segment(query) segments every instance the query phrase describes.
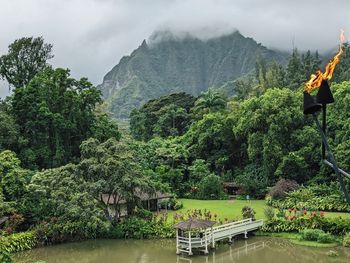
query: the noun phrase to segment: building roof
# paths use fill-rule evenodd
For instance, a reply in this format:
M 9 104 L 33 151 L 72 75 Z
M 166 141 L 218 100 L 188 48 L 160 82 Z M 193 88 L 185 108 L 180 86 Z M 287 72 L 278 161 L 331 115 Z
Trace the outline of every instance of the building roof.
M 238 187 L 238 184 L 235 182 L 225 182 L 223 183 L 224 187 Z
M 136 195 L 141 201 L 145 201 L 159 199 L 164 199 L 173 197 L 173 195 L 169 193 L 165 193 L 163 192 L 157 191 L 153 193 L 149 193 L 138 191 L 138 193 L 136 193 Z M 113 194 L 110 198 L 109 203 L 108 200 L 109 194 L 102 194 L 102 199 L 105 204 L 114 204 L 114 197 Z M 126 202 L 126 200 L 124 199 L 120 199 L 122 200 L 119 200 L 118 204 L 125 204 Z
M 215 221 L 203 220 L 194 218 L 190 218 L 190 219 L 178 223 L 174 225 L 174 228 L 181 229 L 181 230 L 198 229 L 203 229 L 211 227 L 216 223 Z

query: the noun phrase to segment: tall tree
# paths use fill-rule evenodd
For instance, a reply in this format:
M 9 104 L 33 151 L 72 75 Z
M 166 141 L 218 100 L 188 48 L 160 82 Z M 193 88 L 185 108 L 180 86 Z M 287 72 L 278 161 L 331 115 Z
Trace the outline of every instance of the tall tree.
M 189 127 L 192 121 L 190 111 L 194 104 L 195 98 L 191 95 L 184 93 L 176 93 L 164 96 L 157 99 L 150 100 L 138 110 L 134 109 L 130 115 L 130 127 L 131 133 L 135 139 L 144 140 L 149 140 L 156 135 L 163 137 L 167 137 L 171 135 L 182 135 Z
M 35 166 L 43 168 L 54 167 L 70 162 L 79 157 L 79 146 L 81 142 L 93 135 L 93 130 L 96 119 L 94 112 L 95 104 L 101 101 L 100 96 L 100 92 L 85 79 L 76 80 L 70 77 L 69 70 L 48 68 L 33 78 L 27 86 L 16 88 L 14 94 L 12 101 L 12 110 L 16 121 L 20 126 L 20 133 L 27 142 L 26 147 L 22 148 L 20 153 L 21 159 L 26 166 Z
M 193 111 L 200 117 L 207 113 L 219 111 L 225 109 L 226 105 L 226 99 L 223 94 L 220 93 L 212 89 L 210 89 L 206 92 L 202 93 L 202 95 L 197 99 L 193 108 Z
M 0 110 L 0 151 L 8 149 L 9 150 L 14 150 L 17 148 L 19 139 L 19 127 L 16 123 L 13 117 L 5 112 Z
M 151 181 L 142 174 L 139 162 L 136 155 L 127 143 L 123 142 L 119 142 L 114 139 L 110 139 L 101 144 L 95 139 L 91 138 L 81 143 L 81 151 L 82 153 L 81 160 L 78 166 L 79 172 L 86 182 L 90 183 L 90 188 L 93 189 L 93 195 L 97 200 L 101 200 L 101 204 L 104 204 L 101 194 L 106 194 L 110 202 L 114 204 L 116 211 L 119 211 L 118 206 L 121 200 L 126 200 L 128 205 L 130 205 L 129 212 L 137 202 L 137 196 L 143 191 L 147 192 L 152 190 Z M 107 207 L 105 207 L 105 212 L 108 213 Z
M 305 80 L 305 75 L 303 71 L 303 67 L 300 55 L 297 49 L 293 49 L 293 51 L 288 62 L 287 68 L 286 71 L 286 83 L 289 88 L 293 90 L 294 90 L 298 89 Z
M 22 87 L 28 84 L 31 79 L 40 72 L 48 66 L 47 61 L 53 57 L 52 52 L 52 45 L 44 43 L 44 39 L 41 37 L 34 38 L 32 37 L 25 37 L 14 41 L 11 45 L 9 45 L 8 53 L 0 57 L 0 76 L 8 82 L 11 86 L 16 87 Z

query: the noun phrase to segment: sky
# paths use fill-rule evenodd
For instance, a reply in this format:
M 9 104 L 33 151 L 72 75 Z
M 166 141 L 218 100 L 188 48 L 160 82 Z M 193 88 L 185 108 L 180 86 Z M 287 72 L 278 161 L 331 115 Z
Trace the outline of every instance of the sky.
M 69 68 L 74 78 L 88 77 L 90 81 L 96 85 L 101 83 L 105 74 L 118 63 L 122 56 L 128 55 L 155 31 L 168 30 L 180 35 L 184 32 L 188 32 L 200 38 L 205 39 L 230 33 L 237 29 L 245 36 L 253 38 L 267 47 L 289 51 L 294 47 L 304 50 L 312 50 L 327 51 L 333 49 L 338 43 L 340 29 L 344 29 L 350 36 L 350 0 L 335 0 L 331 1 L 319 0 L 179 0 L 0 0 L 0 55 L 7 53 L 8 45 L 16 39 L 26 36 L 43 36 L 46 42 L 53 44 L 54 59 L 48 61 L 55 67 Z M 0 81 L 0 98 L 8 95 L 9 91 L 7 83 Z

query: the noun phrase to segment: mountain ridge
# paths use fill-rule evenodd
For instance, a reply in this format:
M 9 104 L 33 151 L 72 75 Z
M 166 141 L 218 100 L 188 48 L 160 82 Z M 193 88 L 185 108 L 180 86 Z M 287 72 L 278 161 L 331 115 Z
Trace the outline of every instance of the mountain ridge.
M 111 111 L 116 118 L 127 118 L 133 108 L 138 108 L 150 99 L 176 92 L 186 92 L 197 97 L 202 92 L 213 86 L 217 87 L 250 73 L 254 69 L 257 58 L 262 57 L 269 61 L 274 60 L 283 64 L 287 61 L 285 53 L 269 49 L 258 43 L 254 39 L 245 37 L 236 31 L 230 34 L 205 40 L 187 35 L 179 38 L 168 32 L 158 33 L 158 40 L 153 42 L 151 37 L 148 44 L 146 40 L 142 41 L 141 45 L 128 56 L 122 57 L 118 64 L 111 69 L 103 78 L 103 83 L 97 87 L 102 91 L 104 99 L 109 103 Z

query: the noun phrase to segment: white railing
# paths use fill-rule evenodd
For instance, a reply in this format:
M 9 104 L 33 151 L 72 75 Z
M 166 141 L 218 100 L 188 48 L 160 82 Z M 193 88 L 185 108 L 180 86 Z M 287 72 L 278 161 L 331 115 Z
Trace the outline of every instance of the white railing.
M 191 247 L 203 247 L 206 243 L 205 239 L 207 239 L 207 244 L 210 244 L 212 239 L 212 235 L 211 234 L 208 234 L 208 235 L 201 237 L 203 238 L 193 237 L 192 236 L 190 240 L 188 237 L 178 237 L 178 245 L 187 247 L 187 245 L 188 247 L 191 239 Z
M 199 233 L 199 234 L 204 236 L 198 237 L 192 237 L 177 236 L 177 251 L 184 252 L 188 252 L 186 253 L 192 254 L 192 248 L 197 248 L 206 247 L 211 244 L 215 247 L 215 242 L 229 237 L 229 240 L 236 235 L 244 233 L 246 235 L 250 231 L 257 229 L 263 225 L 263 220 L 258 220 L 254 221 L 251 219 L 246 219 L 244 220 L 238 221 L 226 224 L 211 228 Z M 207 248 L 205 251 L 207 252 Z

